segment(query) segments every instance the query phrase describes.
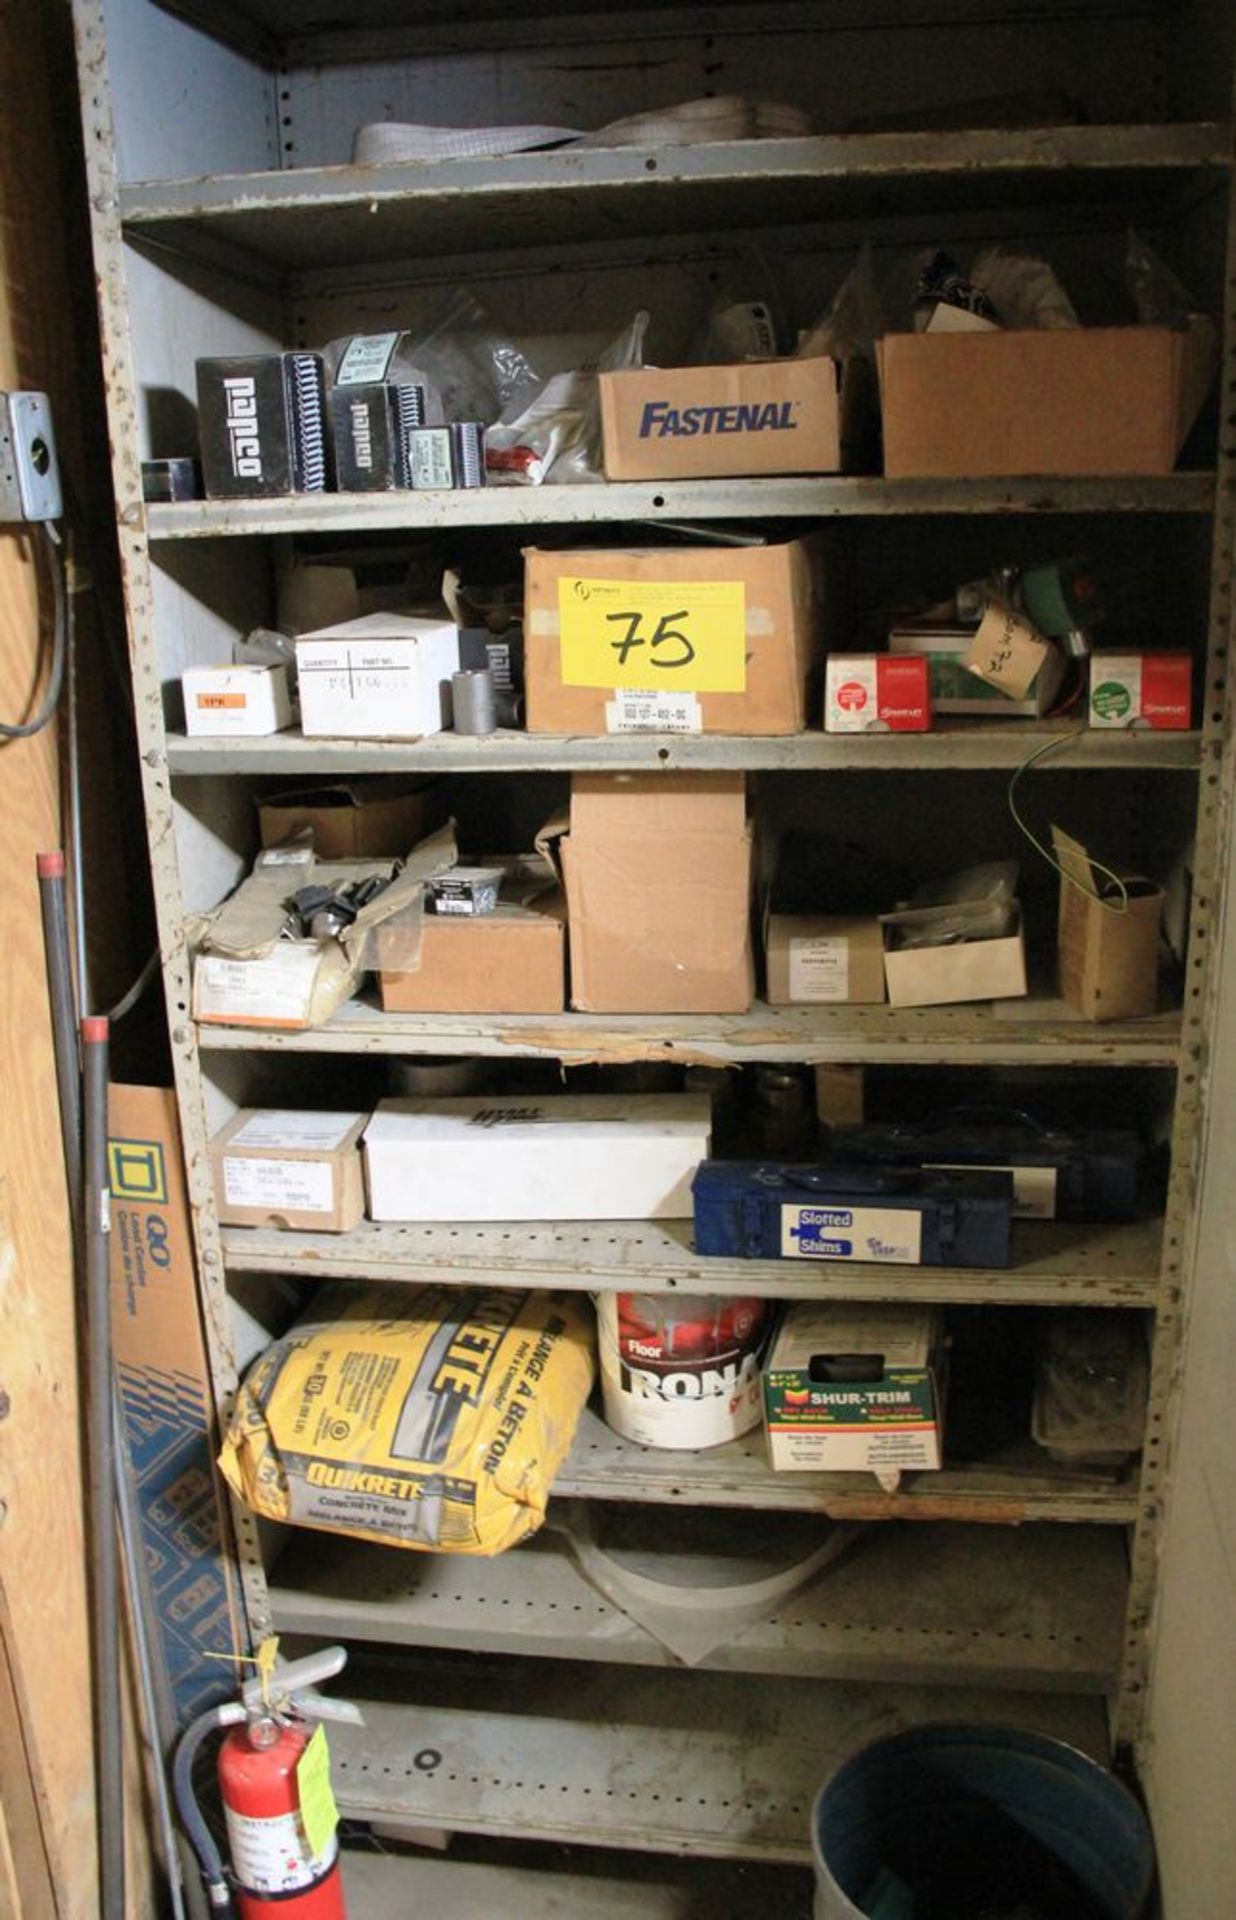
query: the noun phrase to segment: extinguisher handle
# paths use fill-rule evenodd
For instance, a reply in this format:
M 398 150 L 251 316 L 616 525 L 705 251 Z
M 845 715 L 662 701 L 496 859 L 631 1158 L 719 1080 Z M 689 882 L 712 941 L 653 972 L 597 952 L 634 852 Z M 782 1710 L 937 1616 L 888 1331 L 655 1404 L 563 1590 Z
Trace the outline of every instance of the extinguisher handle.
M 290 1663 L 278 1658 L 268 1676 L 258 1675 L 243 1683 L 242 1698 L 245 1709 L 251 1714 L 293 1711 L 308 1719 L 354 1724 L 362 1724 L 361 1710 L 354 1703 L 326 1696 L 317 1691 L 317 1682 L 336 1676 L 346 1663 L 347 1650 L 337 1644 Z

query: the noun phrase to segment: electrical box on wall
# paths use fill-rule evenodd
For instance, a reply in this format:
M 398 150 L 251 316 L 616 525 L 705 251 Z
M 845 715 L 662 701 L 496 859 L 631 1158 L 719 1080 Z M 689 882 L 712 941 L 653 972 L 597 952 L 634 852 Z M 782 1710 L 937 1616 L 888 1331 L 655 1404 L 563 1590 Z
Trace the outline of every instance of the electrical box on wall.
M 62 497 L 50 402 L 46 394 L 33 391 L 0 392 L 0 523 L 34 522 L 58 519 L 62 513 Z

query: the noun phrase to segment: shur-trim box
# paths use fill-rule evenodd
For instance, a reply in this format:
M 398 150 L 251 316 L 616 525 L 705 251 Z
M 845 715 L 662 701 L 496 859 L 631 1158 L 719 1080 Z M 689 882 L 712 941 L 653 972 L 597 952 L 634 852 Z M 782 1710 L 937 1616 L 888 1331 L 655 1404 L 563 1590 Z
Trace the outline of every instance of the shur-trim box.
M 872 1470 L 884 1481 L 906 1471 L 937 1469 L 942 1465 L 943 1387 L 938 1359 L 939 1325 L 935 1309 L 890 1305 L 863 1307 L 801 1301 L 789 1307 L 769 1355 L 763 1379 L 766 1426 L 772 1465 L 777 1470 Z

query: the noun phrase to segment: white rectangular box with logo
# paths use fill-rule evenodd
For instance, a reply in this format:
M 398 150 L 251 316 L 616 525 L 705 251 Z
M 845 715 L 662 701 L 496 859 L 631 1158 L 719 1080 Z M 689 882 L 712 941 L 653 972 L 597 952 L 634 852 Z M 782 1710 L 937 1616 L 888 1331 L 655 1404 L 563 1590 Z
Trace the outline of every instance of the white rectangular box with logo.
M 706 1094 L 650 1094 L 630 1097 L 608 1095 L 507 1099 L 496 1097 L 382 1101 L 363 1136 L 371 1218 L 381 1221 L 485 1221 L 685 1218 L 692 1214 L 691 1178 L 709 1152 L 711 1104 Z

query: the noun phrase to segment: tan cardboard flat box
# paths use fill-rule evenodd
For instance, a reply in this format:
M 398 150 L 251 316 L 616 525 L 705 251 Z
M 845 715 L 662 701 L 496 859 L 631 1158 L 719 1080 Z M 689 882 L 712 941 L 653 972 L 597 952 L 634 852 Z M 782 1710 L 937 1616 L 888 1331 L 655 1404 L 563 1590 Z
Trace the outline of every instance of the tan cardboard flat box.
M 258 804 L 260 842 L 263 847 L 277 846 L 310 828 L 315 855 L 324 860 L 347 860 L 363 857 L 401 856 L 443 820 L 443 806 L 435 801 L 437 786 L 396 775 L 359 779 L 354 782 L 289 789 L 263 798 Z
M 573 1008 L 612 1013 L 742 1012 L 750 1006 L 754 985 L 750 921 L 752 835 L 746 812 L 744 776 L 723 774 L 625 776 L 581 775 L 573 779 L 570 830 L 551 827 L 566 880 Z
M 1089 851 L 1059 829 L 1053 827 L 1053 847 L 1061 866 L 1079 882 L 1075 885 L 1061 879 L 1058 928 L 1058 984 L 1062 998 L 1086 1017 L 1099 1022 L 1154 1014 L 1158 1004 L 1159 952 L 1165 893 L 1127 875 L 1131 889 L 1125 912 L 1116 912 L 1091 896 L 1102 884 L 1105 876 L 1095 872 Z
M 511 898 L 501 898 L 495 913 L 477 916 L 425 915 L 422 927 L 419 971 L 404 972 L 381 969 L 380 980 L 382 1004 L 385 1010 L 491 1014 L 561 1013 L 566 1005 L 566 905 L 558 886 L 541 884 Z M 378 956 L 381 961 L 382 935 L 378 933 Z
M 774 1006 L 834 1003 L 866 1004 L 881 1003 L 885 1000 L 884 948 L 882 927 L 875 916 L 832 916 L 772 914 L 767 921 L 766 936 L 767 1000 Z
M 365 1198 L 360 1142 L 369 1114 L 243 1109 L 211 1140 L 209 1149 L 219 1218 L 223 1225 L 266 1226 L 327 1232 L 348 1232 L 364 1218 Z
M 754 735 L 790 734 L 802 731 L 817 699 L 816 684 L 825 636 L 827 579 L 822 544 L 810 539 L 761 547 L 733 548 L 684 547 L 551 551 L 532 548 L 525 551 L 525 669 L 528 731 L 546 733 L 601 734 L 619 728 L 611 711 L 617 701 L 614 688 L 563 684 L 559 592 L 560 579 L 595 578 L 645 582 L 741 581 L 745 594 L 745 688 L 741 691 L 698 693 L 698 731 Z
M 1141 326 L 1034 331 L 889 334 L 878 345 L 886 475 L 891 478 L 1170 473 L 1208 391 L 1213 367 L 1214 335 L 1206 322 L 1185 331 Z
M 667 369 L 641 368 L 599 374 L 605 476 L 611 480 L 790 473 L 827 473 L 841 470 L 843 453 L 840 367 L 827 356 Z
M 1028 992 L 1023 928 L 1019 928 L 1016 934 L 1004 938 L 885 952 L 884 960 L 889 1002 L 894 1006 L 925 1006 L 1024 996 Z

